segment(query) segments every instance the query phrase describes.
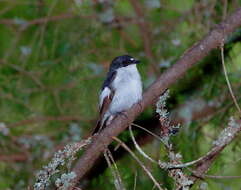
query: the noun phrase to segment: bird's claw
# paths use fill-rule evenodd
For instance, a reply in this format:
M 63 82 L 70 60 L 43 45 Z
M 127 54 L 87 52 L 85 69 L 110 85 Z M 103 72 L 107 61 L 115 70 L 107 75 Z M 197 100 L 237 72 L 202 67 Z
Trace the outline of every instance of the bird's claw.
M 117 114 L 125 117 L 125 119 L 128 119 L 128 116 L 126 111 L 121 111 L 123 112 L 120 112 Z

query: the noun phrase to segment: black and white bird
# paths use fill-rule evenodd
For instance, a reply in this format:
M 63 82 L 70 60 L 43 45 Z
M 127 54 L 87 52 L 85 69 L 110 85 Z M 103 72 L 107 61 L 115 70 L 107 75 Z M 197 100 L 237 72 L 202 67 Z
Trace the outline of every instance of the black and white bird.
M 119 56 L 114 59 L 111 64 L 105 80 L 102 86 L 101 92 L 99 98 L 99 104 L 100 118 L 92 134 L 94 134 L 98 132 L 106 126 L 110 124 L 110 123 L 116 115 L 130 108 L 134 104 L 142 99 L 142 84 L 140 75 L 137 69 L 136 65 L 141 62 L 128 55 L 122 55 L 124 56 Z

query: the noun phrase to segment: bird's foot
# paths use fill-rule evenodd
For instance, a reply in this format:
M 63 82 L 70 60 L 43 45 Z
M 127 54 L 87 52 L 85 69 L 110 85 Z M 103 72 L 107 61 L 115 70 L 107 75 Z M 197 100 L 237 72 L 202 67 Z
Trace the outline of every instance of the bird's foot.
M 121 111 L 123 112 L 118 112 L 117 114 L 122 116 L 126 118 L 124 119 L 128 119 L 128 116 L 126 111 Z
M 141 113 L 143 109 L 141 102 L 139 101 L 137 104 L 139 107 Z

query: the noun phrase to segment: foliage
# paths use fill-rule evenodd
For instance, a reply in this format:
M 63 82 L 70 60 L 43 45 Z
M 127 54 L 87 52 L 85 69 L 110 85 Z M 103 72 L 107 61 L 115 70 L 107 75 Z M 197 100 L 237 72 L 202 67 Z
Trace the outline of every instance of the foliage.
M 125 0 L 91 0 L 75 0 L 71 1 L 59 0 L 7 0 L 1 0 L 0 5 L 0 156 L 0 189 L 24 189 L 35 184 L 35 174 L 50 161 L 56 151 L 62 148 L 67 144 L 78 142 L 88 135 L 96 120 L 98 113 L 98 92 L 107 71 L 110 61 L 116 56 L 128 53 L 142 60 L 139 68 L 145 88 L 149 85 L 158 75 L 173 64 L 189 47 L 204 36 L 217 23 L 221 22 L 224 17 L 241 5 L 241 1 L 182 0 L 178 1 L 170 0 L 146 0 L 138 1 L 144 17 L 138 17 L 131 1 Z M 194 160 L 207 152 L 212 145 L 211 143 L 227 123 L 230 116 L 238 117 L 238 113 L 229 94 L 225 79 L 222 72 L 222 67 L 220 59 L 220 49 L 213 52 L 195 68 L 189 71 L 186 76 L 170 89 L 170 98 L 167 103 L 168 111 L 172 114 L 175 110 L 184 120 L 181 130 L 178 134 L 172 138 L 175 149 L 182 153 L 184 162 Z M 241 79 L 241 32 L 237 31 L 229 40 L 225 48 L 225 61 L 228 71 L 228 75 L 240 106 Z M 240 175 L 240 152 L 241 146 L 240 137 L 227 148 L 209 170 L 210 175 L 231 176 Z M 121 175 L 127 189 L 133 189 L 135 174 L 137 182 L 137 189 L 151 189 L 153 185 L 136 163 L 129 155 L 117 162 Z M 207 179 L 205 181 L 209 189 L 241 189 L 241 183 L 239 179 Z M 115 189 L 108 169 L 90 184 L 87 189 Z M 153 158 L 166 159 L 162 145 L 155 141 L 142 147 Z M 157 166 L 150 166 L 154 176 L 169 189 L 172 189 L 172 182 L 165 171 L 160 170 Z M 191 116 L 197 110 L 201 110 L 202 106 L 213 105 L 216 109 L 207 116 L 198 118 L 194 121 Z M 147 48 L 144 42 L 143 29 L 138 24 L 146 21 L 148 36 L 152 57 L 148 56 Z M 153 118 L 151 107 L 139 119 Z M 153 64 L 157 65 L 159 74 L 153 71 Z M 192 189 L 200 189 L 198 183 Z M 125 133 L 123 139 L 128 140 Z M 143 160 L 147 166 L 148 161 Z M 62 175 L 59 179 L 67 177 Z

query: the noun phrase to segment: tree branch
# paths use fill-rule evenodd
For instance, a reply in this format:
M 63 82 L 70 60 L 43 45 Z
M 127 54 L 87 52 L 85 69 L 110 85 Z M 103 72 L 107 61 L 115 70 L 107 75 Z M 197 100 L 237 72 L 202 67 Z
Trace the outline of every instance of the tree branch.
M 145 53 L 150 63 L 152 70 L 152 71 L 154 74 L 158 74 L 160 73 L 157 65 L 155 62 L 155 58 L 153 52 L 152 54 L 151 46 L 152 48 L 151 41 L 152 41 L 151 36 L 150 27 L 149 23 L 145 21 L 145 17 L 143 12 L 143 8 L 138 0 L 129 0 L 133 8 L 134 9 L 137 16 L 137 17 L 141 20 L 137 23 L 142 37 L 143 39 L 143 41 Z
M 240 133 L 241 129 L 241 120 L 236 121 L 232 120 L 234 121 L 231 120 L 228 125 L 220 134 L 217 140 L 213 142 L 214 145 L 212 149 L 208 152 L 206 156 L 202 157 L 201 161 L 200 159 L 196 167 L 195 171 L 192 171 L 192 173 L 191 180 L 194 182 L 201 178 L 205 178 L 205 174 L 209 169 L 211 165 L 217 157 L 222 150 L 229 144 L 233 141 L 236 136 Z
M 87 19 L 91 19 L 96 17 L 92 16 L 88 16 L 90 15 L 85 16 L 81 15 L 81 16 L 73 14 L 74 13 L 65 13 L 58 15 L 54 16 L 50 16 L 41 18 L 39 18 L 32 20 L 23 20 L 23 23 L 20 24 L 22 30 L 26 30 L 29 27 L 34 25 L 38 25 L 50 22 L 61 21 L 65 19 L 68 19 L 81 17 Z M 17 19 L 1 19 L 0 22 L 0 24 L 11 25 L 9 26 L 15 25 L 19 25 L 18 21 L 15 20 Z
M 19 153 L 21 154 L 6 155 L 2 155 L 1 153 L 0 157 L 0 161 L 3 162 L 23 162 L 27 160 L 28 158 L 28 156 L 23 153 Z
M 113 141 L 113 137 L 118 135 L 149 105 L 153 104 L 162 93 L 179 79 L 186 73 L 188 69 L 195 65 L 199 61 L 205 57 L 211 50 L 219 46 L 223 40 L 227 35 L 231 33 L 241 25 L 241 8 L 240 8 L 235 12 L 223 22 L 215 27 L 204 39 L 199 42 L 195 44 L 188 50 L 184 54 L 174 65 L 163 73 L 147 90 L 144 94 L 141 102 L 135 105 L 127 111 L 127 118 L 122 115 L 117 116 L 109 126 L 96 136 L 92 143 L 87 148 L 85 152 L 82 156 L 78 161 L 73 170 L 76 174 L 75 183 L 72 185 L 76 185 L 81 178 L 89 171 L 95 162 L 109 144 Z
M 59 116 L 38 116 L 26 119 L 13 123 L 6 125 L 10 128 L 11 128 L 27 125 L 43 122 L 52 121 L 60 121 L 64 122 L 75 121 L 81 121 L 79 120 L 83 121 L 84 119 L 79 116 L 69 115 L 71 116 L 65 115 L 61 115 Z

